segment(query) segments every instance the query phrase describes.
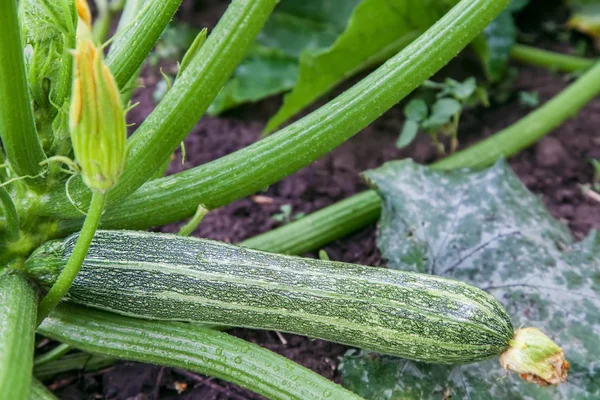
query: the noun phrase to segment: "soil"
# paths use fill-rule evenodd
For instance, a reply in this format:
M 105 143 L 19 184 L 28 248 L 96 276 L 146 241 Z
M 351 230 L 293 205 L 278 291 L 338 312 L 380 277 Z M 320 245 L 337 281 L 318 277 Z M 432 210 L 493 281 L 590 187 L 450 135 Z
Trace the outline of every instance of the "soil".
M 267 191 L 236 202 L 210 213 L 193 235 L 235 243 L 280 225 L 272 218 L 283 204 L 290 204 L 294 213 L 309 213 L 364 190 L 366 186 L 360 175 L 361 171 L 379 166 L 386 161 L 406 157 L 425 163 L 435 160 L 435 154 L 427 137 L 421 137 L 407 149 L 399 151 L 394 146 L 403 123 L 402 105 L 392 109 L 353 138 L 325 157 L 271 187 Z M 539 195 L 553 215 L 568 225 L 576 238 L 580 239 L 593 229 L 600 229 L 600 202 L 582 194 L 581 185 L 591 183 L 593 171 L 588 159 L 600 157 L 600 98 L 591 102 L 580 113 L 537 144 L 509 160 L 510 164 L 524 184 L 533 192 Z M 136 363 L 121 362 L 105 370 L 86 374 L 68 374 L 48 383 L 61 399 L 257 399 L 261 397 L 231 384 L 178 370 Z M 242 148 L 258 139 L 267 119 L 279 105 L 282 99 L 276 98 L 240 108 L 220 118 L 204 117 L 185 141 L 187 156 L 182 166 L 179 152 L 168 170 L 172 173 L 205 163 Z M 347 350 L 344 346 L 294 335 L 235 328 L 231 333 L 277 352 L 333 380 L 338 380 L 337 370 L 338 358 Z M 507 126 L 527 114 L 531 110 L 521 105 L 514 95 L 507 103 L 477 109 L 463 116 L 460 131 L 461 143 L 466 146 Z M 325 247 L 331 259 L 377 266 L 383 263 L 376 246 L 374 226 Z M 520 67 L 514 93 L 522 90 L 538 92 L 541 102 L 548 100 L 568 84 L 563 75 L 536 68 Z M 210 27 L 226 7 L 223 1 L 204 1 L 204 8 L 194 9 L 190 2 L 184 4 L 184 19 Z M 132 122 L 140 123 L 154 106 L 151 93 L 159 75 L 156 70 L 145 70 L 144 75 L 146 88 L 135 96 L 140 105 L 129 114 Z M 449 68 L 461 71 L 468 67 L 455 60 Z M 177 231 L 178 225 L 171 225 L 161 229 L 168 232 Z

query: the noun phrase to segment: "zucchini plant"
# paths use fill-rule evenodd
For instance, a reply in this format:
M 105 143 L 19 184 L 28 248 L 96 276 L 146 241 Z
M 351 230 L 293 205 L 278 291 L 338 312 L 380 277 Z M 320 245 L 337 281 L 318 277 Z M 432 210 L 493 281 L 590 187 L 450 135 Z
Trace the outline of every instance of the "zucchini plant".
M 127 139 L 125 116 L 139 69 L 179 6 L 180 0 L 127 0 L 106 57 L 102 43 L 114 11 L 106 1 L 94 26 L 86 0 L 0 0 L 0 133 L 2 142 L 0 245 L 0 396 L 13 399 L 50 395 L 32 375 L 35 332 L 64 343 L 48 360 L 73 347 L 98 354 L 181 367 L 232 381 L 273 399 L 359 398 L 355 394 L 282 357 L 213 329 L 209 325 L 250 327 L 295 332 L 420 361 L 447 364 L 466 363 L 501 355 L 503 366 L 539 383 L 556 384 L 565 381 L 568 365 L 560 348 L 538 330 L 513 330 L 507 311 L 491 296 L 473 286 L 457 281 L 419 274 L 343 264 L 325 260 L 314 261 L 261 252 L 210 241 L 139 231 L 196 215 L 196 224 L 204 212 L 256 192 L 309 164 L 357 133 L 439 70 L 476 37 L 506 7 L 510 0 L 461 0 L 442 17 L 372 73 L 326 105 L 255 144 L 213 162 L 164 178 L 165 163 L 216 97 L 247 52 L 278 0 L 234 0 L 207 39 L 204 30 L 185 56 L 175 83 L 148 118 Z M 593 67 L 562 94 L 504 132 L 440 162 L 437 167 L 450 168 L 485 165 L 528 146 L 578 110 L 600 91 L 600 67 Z M 245 246 L 273 252 L 299 253 L 324 240 L 323 231 L 316 230 L 308 241 L 294 242 L 313 218 L 307 217 L 283 227 L 286 240 L 269 234 L 246 241 Z M 335 209 L 358 218 L 327 230 L 328 239 L 346 233 L 377 216 L 379 204 L 369 192 Z

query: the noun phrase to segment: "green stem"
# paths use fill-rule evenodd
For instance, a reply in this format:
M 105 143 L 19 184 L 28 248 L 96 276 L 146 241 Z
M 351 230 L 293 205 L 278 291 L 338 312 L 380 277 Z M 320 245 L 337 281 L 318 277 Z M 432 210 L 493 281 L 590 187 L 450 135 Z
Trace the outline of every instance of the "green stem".
M 180 368 L 230 381 L 271 399 L 311 399 L 324 398 L 353 400 L 361 398 L 315 373 L 283 357 L 256 345 L 215 330 L 207 329 L 196 325 L 166 321 L 153 321 L 131 318 L 80 306 L 62 304 L 43 322 L 38 331 L 45 336 L 64 342 L 88 352 L 100 353 L 125 359 Z
M 545 104 L 510 126 L 489 138 L 478 143 L 452 156 L 435 163 L 436 168 L 445 169 L 453 169 L 458 167 L 479 168 L 492 164 L 500 157 L 508 157 L 531 145 L 543 137 L 568 119 L 576 115 L 578 111 L 600 93 L 600 63 L 596 63 L 593 67 L 573 83 Z
M 140 12 L 145 0 L 128 0 L 126 2 L 119 21 L 116 32 L 117 35 L 126 29 L 133 22 Z M 121 96 L 122 102 L 125 106 L 128 104 L 135 89 L 138 78 L 141 71 L 141 66 L 134 73 L 126 84 L 121 89 Z
M 143 10 L 135 19 L 125 32 L 115 38 L 111 46 L 106 62 L 114 76 L 117 83 L 120 88 L 124 87 L 128 83 L 130 79 L 139 69 L 179 7 L 182 0 L 148 0 Z
M 35 326 L 35 319 L 37 299 L 34 289 L 20 272 L 14 271 L 5 271 L 0 274 L 0 395 L 1 399 L 20 400 L 27 399 L 30 387 L 34 348 Z
M 127 196 L 152 177 L 155 171 L 166 162 L 201 117 L 246 54 L 249 47 L 269 16 L 278 0 L 234 0 L 202 47 L 198 50 L 184 71 L 156 108 L 129 140 L 129 154 L 127 167 L 120 178 L 119 184 L 111 191 L 108 200 L 108 205 L 117 204 L 119 199 Z M 68 201 L 65 189 L 63 186 L 47 205 L 54 210 L 50 210 L 50 214 L 65 217 L 78 217 L 77 211 Z M 69 187 L 71 196 L 75 203 L 85 205 L 89 200 L 89 191 L 78 178 Z M 190 215 L 201 202 L 196 202 Z M 127 48 L 127 58 L 131 50 Z
M 192 234 L 196 229 L 202 221 L 209 211 L 203 205 L 199 205 L 196 212 L 192 218 L 185 225 L 181 227 L 178 233 L 179 236 L 188 236 Z
M 239 244 L 245 247 L 277 253 L 292 254 L 302 254 L 320 248 L 335 239 L 346 236 L 350 232 L 356 231 L 372 223 L 378 219 L 380 211 L 380 199 L 374 191 L 367 191 L 341 201 L 286 225 L 249 239 Z
M 522 63 L 554 70 L 565 72 L 573 72 L 589 68 L 595 64 L 596 60 L 553 52 L 526 45 L 518 44 L 513 47 L 511 54 L 511 58 Z
M 34 372 L 35 377 L 41 380 L 48 380 L 62 373 L 73 371 L 95 371 L 112 365 L 118 360 L 117 358 L 104 355 L 79 352 L 77 353 L 69 354 L 57 360 L 35 367 Z
M 65 267 L 54 284 L 40 303 L 37 321 L 38 325 L 50 312 L 59 302 L 67 292 L 78 272 L 84 260 L 93 237 L 98 227 L 102 214 L 106 196 L 104 193 L 94 192 L 88 213 L 79 236 L 72 253 Z
M 58 359 L 67 353 L 71 350 L 70 346 L 66 344 L 60 344 L 48 352 L 47 352 L 39 356 L 34 359 L 34 367 L 38 367 L 45 364 Z
M 4 211 L 4 215 L 6 226 L 6 231 L 7 233 L 6 238 L 11 241 L 14 241 L 18 239 L 20 226 L 19 219 L 16 208 L 14 204 L 10 195 L 4 187 L 0 187 L 0 202 L 2 203 L 2 207 Z
M 33 379 L 31 385 L 28 400 L 58 400 L 58 398 L 51 393 L 43 384 L 36 379 Z
M 17 176 L 27 176 L 36 178 L 27 179 L 26 182 L 40 188 L 42 181 L 38 175 L 42 172 L 42 167 L 38 164 L 46 158 L 37 135 L 26 76 L 26 71 L 23 56 L 22 42 L 17 10 L 17 2 L 13 0 L 0 0 L 0 36 L 1 40 L 0 51 L 0 100 L 0 134 L 2 141 L 2 145 L 13 170 Z
M 316 160 L 350 138 L 398 102 L 448 62 L 476 36 L 508 4 L 509 0 L 462 0 L 459 4 L 410 45 L 357 84 L 324 106 L 276 133 L 248 147 L 210 163 L 178 174 L 148 182 L 123 202 L 113 205 L 103 222 L 104 227 L 126 226 L 142 228 L 180 220 L 194 213 L 197 204 L 203 204 L 210 209 L 218 207 L 263 189 Z M 43 207 L 61 206 L 62 200 L 53 199 L 51 204 L 45 203 Z M 208 42 L 200 49 L 200 54 L 208 46 Z M 49 209 L 45 212 L 55 213 Z
M 480 168 L 493 164 L 499 157 L 509 157 L 528 147 L 549 133 L 556 127 L 579 111 L 583 106 L 600 93 L 600 62 L 584 75 L 548 102 L 511 126 L 472 146 L 431 165 L 434 169 L 453 169 L 465 167 Z M 377 222 L 381 211 L 381 200 L 375 191 L 369 190 L 322 209 L 306 216 L 301 219 L 242 242 L 243 246 L 266 251 L 290 254 L 300 254 L 318 249 L 327 244 Z

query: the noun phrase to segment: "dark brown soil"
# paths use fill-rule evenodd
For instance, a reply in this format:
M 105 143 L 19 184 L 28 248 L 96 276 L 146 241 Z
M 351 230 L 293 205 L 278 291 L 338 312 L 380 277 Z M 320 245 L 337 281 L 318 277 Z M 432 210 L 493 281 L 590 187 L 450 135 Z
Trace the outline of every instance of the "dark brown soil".
M 427 138 L 422 138 L 405 151 L 399 152 L 394 145 L 402 125 L 402 108 L 398 106 L 389 111 L 377 121 L 327 156 L 256 196 L 241 200 L 209 213 L 194 235 L 232 242 L 237 242 L 279 225 L 272 218 L 282 204 L 291 204 L 294 213 L 314 211 L 365 189 L 360 172 L 380 165 L 385 161 L 409 156 L 420 162 L 431 162 L 435 157 Z M 592 182 L 593 172 L 588 158 L 600 158 L 600 99 L 595 99 L 575 118 L 566 123 L 536 145 L 510 160 L 510 164 L 529 189 L 540 195 L 553 215 L 567 223 L 576 237 L 581 238 L 592 229 L 600 229 L 600 203 L 583 195 L 580 185 Z M 257 399 L 261 397 L 227 383 L 177 370 L 135 363 L 122 362 L 104 371 L 79 376 L 71 374 L 52 383 L 59 397 L 65 399 Z M 203 117 L 186 141 L 187 157 L 183 166 L 178 155 L 168 171 L 174 172 L 210 161 L 241 148 L 257 140 L 267 118 L 278 106 L 280 99 L 271 99 L 256 105 L 246 106 L 224 118 Z M 318 372 L 328 378 L 337 380 L 337 358 L 345 352 L 344 346 L 288 334 L 236 329 L 231 334 L 260 344 Z M 478 109 L 464 116 L 461 128 L 461 141 L 467 145 L 504 128 L 529 112 L 514 99 L 505 104 L 486 109 Z M 375 229 L 371 227 L 325 247 L 331 259 L 370 265 L 382 265 L 375 241 Z M 549 99 L 568 84 L 562 76 L 539 69 L 523 67 L 515 84 L 517 90 L 537 91 L 542 101 Z M 146 90 L 136 96 L 140 104 L 130 115 L 133 121 L 140 122 L 153 108 L 151 93 L 156 79 L 156 71 L 146 71 Z M 223 9 L 223 2 L 214 1 L 209 9 L 217 16 Z M 165 226 L 164 231 L 176 231 L 178 226 Z M 180 395 L 177 390 L 183 384 L 188 386 Z

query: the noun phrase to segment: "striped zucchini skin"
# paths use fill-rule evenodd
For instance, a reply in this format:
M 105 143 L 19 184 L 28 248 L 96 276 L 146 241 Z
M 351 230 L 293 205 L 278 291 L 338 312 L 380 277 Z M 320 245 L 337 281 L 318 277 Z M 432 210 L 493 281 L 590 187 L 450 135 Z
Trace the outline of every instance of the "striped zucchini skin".
M 70 301 L 120 314 L 142 318 L 187 321 L 290 332 L 420 361 L 445 364 L 462 364 L 492 357 L 504 352 L 513 334 L 513 328 L 504 308 L 489 294 L 471 285 L 430 275 L 274 254 L 252 250 L 210 240 L 144 232 L 120 231 L 97 231 L 85 261 L 69 292 Z M 46 286 L 51 285 L 70 255 L 77 237 L 73 235 L 64 241 L 47 243 L 35 252 L 26 263 L 25 269 L 30 276 Z

